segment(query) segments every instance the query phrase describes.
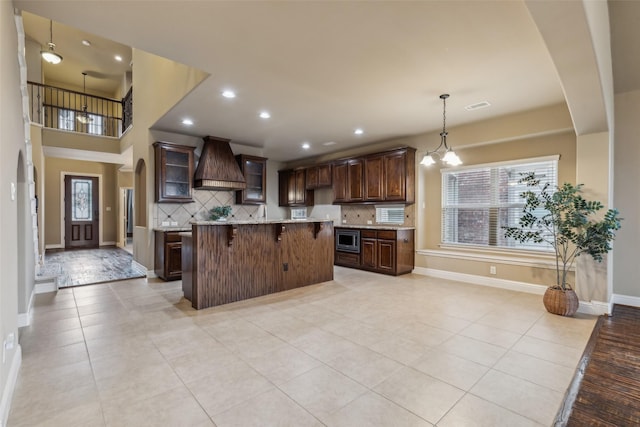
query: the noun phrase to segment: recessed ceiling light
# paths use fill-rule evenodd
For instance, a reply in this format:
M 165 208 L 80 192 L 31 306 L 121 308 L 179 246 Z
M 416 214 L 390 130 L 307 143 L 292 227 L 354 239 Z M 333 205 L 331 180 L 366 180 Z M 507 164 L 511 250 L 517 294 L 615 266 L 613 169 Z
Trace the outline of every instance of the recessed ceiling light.
M 306 150 L 310 149 L 311 145 L 307 142 L 306 142 L 302 144 L 302 148 Z
M 91 42 L 89 40 L 83 39 L 81 43 L 85 46 L 91 46 Z
M 329 146 L 336 145 L 336 142 L 334 141 L 327 141 L 329 142 L 325 142 L 321 145 L 325 146 Z
M 269 119 L 271 117 L 270 113 L 266 111 L 262 111 L 261 113 L 260 111 L 259 117 L 265 119 Z
M 182 120 L 182 124 L 189 126 L 193 125 L 194 124 L 193 120 L 186 118 Z
M 354 134 L 357 135 L 362 135 L 364 133 L 363 129 L 359 128 L 358 128 L 354 130 Z
M 231 99 L 236 97 L 236 95 L 234 91 L 230 90 L 224 90 L 222 93 L 222 95 L 223 97 Z
M 120 62 L 124 59 L 119 55 L 115 55 L 114 59 L 119 62 Z

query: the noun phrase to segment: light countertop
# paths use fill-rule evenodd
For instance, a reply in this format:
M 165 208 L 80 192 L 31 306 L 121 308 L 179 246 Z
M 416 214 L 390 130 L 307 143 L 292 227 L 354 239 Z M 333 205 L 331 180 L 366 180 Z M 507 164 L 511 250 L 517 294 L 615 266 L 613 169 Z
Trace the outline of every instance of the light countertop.
M 397 225 L 397 226 L 386 224 L 388 225 L 373 225 L 351 224 L 340 224 L 333 227 L 338 228 L 362 229 L 379 230 L 414 230 L 416 227 L 410 227 Z
M 161 226 L 159 227 L 155 227 L 154 230 L 155 231 L 171 232 L 174 231 L 176 232 L 191 231 L 191 226 L 186 227 L 172 226 Z
M 329 222 L 333 223 L 333 220 L 324 219 L 320 219 L 309 218 L 300 220 L 282 219 L 240 220 L 216 221 L 206 221 L 200 220 L 192 221 L 191 224 L 198 225 L 248 225 L 271 224 L 280 224 L 285 223 L 285 224 L 308 223 Z

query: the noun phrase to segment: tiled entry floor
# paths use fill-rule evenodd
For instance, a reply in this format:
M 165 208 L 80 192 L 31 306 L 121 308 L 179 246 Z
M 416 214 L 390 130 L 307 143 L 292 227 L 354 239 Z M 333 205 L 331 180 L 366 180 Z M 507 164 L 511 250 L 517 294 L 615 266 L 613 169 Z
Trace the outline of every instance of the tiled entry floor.
M 146 271 L 133 261 L 132 253 L 116 247 L 106 247 L 95 249 L 81 249 L 54 251 L 48 251 L 45 255 L 45 271 L 56 271 L 58 287 L 66 287 L 100 283 L 135 278 L 146 277 Z
M 21 331 L 23 361 L 9 419 L 9 426 L 106 426 L 351 426 L 550 426 L 594 325 L 595 317 L 563 318 L 546 313 L 538 296 L 413 275 L 395 278 L 337 267 L 334 281 L 197 312 L 181 296 L 181 283 L 142 279 L 65 289 L 55 294 L 36 295 L 34 325 Z

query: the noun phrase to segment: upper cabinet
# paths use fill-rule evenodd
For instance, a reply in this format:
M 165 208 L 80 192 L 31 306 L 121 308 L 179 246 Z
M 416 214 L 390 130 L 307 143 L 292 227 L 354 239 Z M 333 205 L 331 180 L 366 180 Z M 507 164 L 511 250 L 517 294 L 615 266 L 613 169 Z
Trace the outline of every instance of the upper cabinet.
M 322 165 L 312 166 L 306 168 L 306 188 L 311 190 L 319 188 L 330 187 L 332 186 L 332 171 L 331 164 L 326 164 Z
M 155 156 L 155 170 L 156 174 L 155 185 L 155 198 L 157 203 L 188 203 L 193 201 L 192 196 L 194 165 L 194 147 L 182 146 L 161 142 L 154 142 Z
M 415 202 L 415 148 L 406 147 L 399 149 L 368 155 L 363 157 L 339 161 L 333 165 L 333 178 L 334 204 L 353 203 L 399 203 L 410 204 Z
M 267 158 L 245 155 L 237 155 L 236 159 L 238 163 L 246 181 L 246 188 L 236 192 L 236 203 L 248 205 L 255 204 L 262 204 L 266 203 L 266 170 Z
M 314 204 L 314 192 L 311 190 L 307 190 L 306 183 L 306 169 L 297 169 L 295 170 L 284 170 L 278 171 L 279 187 L 279 206 L 293 207 L 310 206 Z

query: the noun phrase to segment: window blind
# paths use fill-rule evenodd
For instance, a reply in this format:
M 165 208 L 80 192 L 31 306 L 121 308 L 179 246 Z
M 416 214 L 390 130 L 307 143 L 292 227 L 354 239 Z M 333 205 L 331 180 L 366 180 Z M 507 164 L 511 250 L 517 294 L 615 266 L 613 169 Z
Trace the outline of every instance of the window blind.
M 400 224 L 404 223 L 404 205 L 387 205 L 385 206 L 375 206 L 376 214 L 376 223 Z
M 442 243 L 544 250 L 550 249 L 549 244 L 529 242 L 523 244 L 505 237 L 502 227 L 517 226 L 525 202 L 520 196 L 523 192 L 531 189 L 519 181 L 524 173 L 534 172 L 541 180 L 541 185 L 547 183 L 557 186 L 557 155 L 552 158 L 532 159 L 513 162 L 482 165 L 442 171 Z M 545 212 L 541 208 L 540 215 Z

